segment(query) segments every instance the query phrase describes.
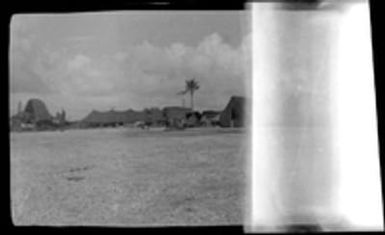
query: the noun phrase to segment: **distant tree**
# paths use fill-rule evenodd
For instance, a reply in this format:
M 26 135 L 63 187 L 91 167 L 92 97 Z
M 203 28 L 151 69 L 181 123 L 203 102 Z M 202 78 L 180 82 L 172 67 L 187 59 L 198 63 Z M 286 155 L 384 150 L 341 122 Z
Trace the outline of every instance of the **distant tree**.
M 188 92 L 190 93 L 191 109 L 194 110 L 194 99 L 193 101 L 194 96 L 194 92 L 200 88 L 200 87 L 197 81 L 194 78 L 190 80 L 186 80 L 186 84 L 184 85 L 186 85 L 185 90 L 186 94 Z

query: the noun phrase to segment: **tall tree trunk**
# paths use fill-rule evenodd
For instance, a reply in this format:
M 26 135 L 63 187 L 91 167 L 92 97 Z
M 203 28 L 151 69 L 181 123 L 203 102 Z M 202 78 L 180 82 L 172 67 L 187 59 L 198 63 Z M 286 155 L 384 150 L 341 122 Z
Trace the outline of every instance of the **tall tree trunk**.
M 194 91 L 192 89 L 190 92 L 191 99 L 190 97 L 191 105 L 191 109 L 193 112 L 194 108 L 193 95 Z

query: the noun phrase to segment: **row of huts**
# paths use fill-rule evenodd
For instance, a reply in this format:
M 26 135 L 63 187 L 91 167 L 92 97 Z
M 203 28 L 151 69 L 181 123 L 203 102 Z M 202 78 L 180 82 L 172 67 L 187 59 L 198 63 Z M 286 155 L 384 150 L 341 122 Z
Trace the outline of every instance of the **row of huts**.
M 203 126 L 239 127 L 243 127 L 244 125 L 245 98 L 241 97 L 233 96 L 230 100 L 225 109 L 221 111 L 207 110 L 200 112 L 194 111 L 189 108 L 174 106 L 170 107 L 146 109 L 142 111 L 129 110 L 123 111 L 118 111 L 112 110 L 104 112 L 97 111 L 93 111 L 84 118 L 79 124 L 83 127 L 123 126 L 138 123 L 142 123 L 148 126 L 190 127 Z
M 11 130 L 42 129 L 48 129 L 64 127 L 85 128 L 116 126 L 125 126 L 139 124 L 147 126 L 162 126 L 182 128 L 188 127 L 205 126 L 238 127 L 244 126 L 245 97 L 232 96 L 224 110 L 220 111 L 208 110 L 201 112 L 194 111 L 189 108 L 173 106 L 171 107 L 145 109 L 140 111 L 130 109 L 125 111 L 118 111 L 112 110 L 103 112 L 94 110 L 89 113 L 86 117 L 81 120 L 70 125 L 65 118 L 65 111 L 58 113 L 55 117 L 50 114 L 44 102 L 38 99 L 30 99 L 27 104 L 24 110 L 11 117 Z

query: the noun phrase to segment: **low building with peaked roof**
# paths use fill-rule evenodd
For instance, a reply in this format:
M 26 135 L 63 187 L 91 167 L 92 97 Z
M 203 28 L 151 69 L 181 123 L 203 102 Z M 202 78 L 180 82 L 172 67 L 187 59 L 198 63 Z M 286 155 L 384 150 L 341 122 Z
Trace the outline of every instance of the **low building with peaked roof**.
M 80 126 L 85 127 L 92 127 L 115 126 L 120 126 L 130 124 L 137 122 L 144 122 L 148 125 L 159 125 L 164 119 L 162 111 L 156 108 L 152 108 L 150 109 L 146 109 L 142 111 L 137 111 L 130 109 L 123 111 L 117 111 L 113 110 L 107 111 L 98 111 L 94 110 L 88 114 L 85 118 L 80 121 Z
M 93 110 L 81 121 L 84 125 L 92 127 L 105 126 L 114 126 L 123 125 L 131 121 L 129 115 L 130 111 L 115 111 L 113 110 L 109 111 L 105 111 L 105 112 Z M 133 123 L 136 120 L 132 120 Z

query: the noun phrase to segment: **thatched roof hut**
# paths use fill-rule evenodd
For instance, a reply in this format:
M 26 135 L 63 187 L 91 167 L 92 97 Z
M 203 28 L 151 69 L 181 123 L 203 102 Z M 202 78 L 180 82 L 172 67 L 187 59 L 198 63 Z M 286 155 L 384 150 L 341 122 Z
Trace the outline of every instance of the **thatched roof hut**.
M 52 117 L 49 112 L 44 102 L 38 99 L 30 99 L 27 103 L 23 114 L 21 114 L 25 120 L 25 122 L 29 122 L 34 123 L 42 121 L 48 121 L 52 120 Z
M 93 110 L 92 112 L 85 117 L 82 121 L 84 123 L 90 125 L 100 126 L 111 125 L 116 125 L 120 124 L 122 125 L 128 122 L 130 122 L 130 118 L 129 111 L 115 111 L 113 110 L 104 112 L 98 111 Z M 133 123 L 136 120 L 132 120 Z
M 221 112 L 220 117 L 220 125 L 224 127 L 240 127 L 244 126 L 245 120 L 245 98 L 243 97 L 236 96 L 232 96 L 230 100 L 225 109 Z

